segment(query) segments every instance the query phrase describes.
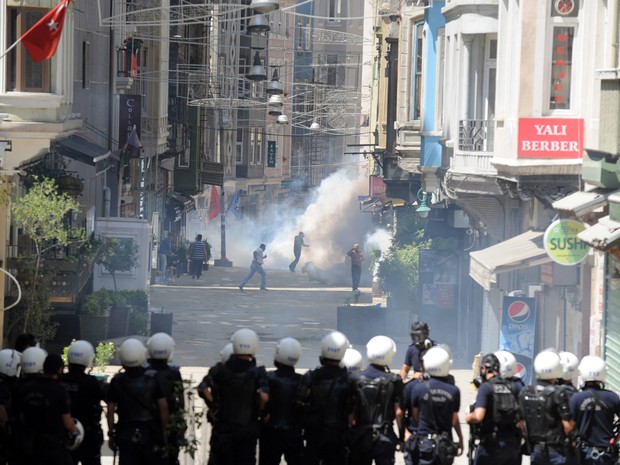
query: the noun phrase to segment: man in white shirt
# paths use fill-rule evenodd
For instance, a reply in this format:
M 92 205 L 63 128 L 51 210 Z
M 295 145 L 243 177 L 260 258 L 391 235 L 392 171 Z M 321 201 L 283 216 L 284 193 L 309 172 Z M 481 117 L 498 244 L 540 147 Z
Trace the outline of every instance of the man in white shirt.
M 266 274 L 263 268 L 263 261 L 267 256 L 263 254 L 266 248 L 265 244 L 261 244 L 253 253 L 253 259 L 252 263 L 250 267 L 250 271 L 246 277 L 241 282 L 238 287 L 242 292 L 245 285 L 252 277 L 255 273 L 259 273 L 261 276 L 261 281 L 260 290 L 267 290 L 266 285 Z

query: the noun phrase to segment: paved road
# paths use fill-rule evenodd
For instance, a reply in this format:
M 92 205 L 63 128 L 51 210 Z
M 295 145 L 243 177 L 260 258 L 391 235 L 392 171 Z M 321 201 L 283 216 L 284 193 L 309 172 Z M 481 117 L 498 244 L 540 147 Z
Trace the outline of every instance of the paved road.
M 303 351 L 298 367 L 302 370 L 313 368 L 318 365 L 320 339 L 331 330 L 337 329 L 337 307 L 353 301 L 354 296 L 350 288 L 325 286 L 310 281 L 305 273 L 266 269 L 268 274 L 267 291 L 258 290 L 259 279 L 258 275 L 240 292 L 238 284 L 248 270 L 244 268 L 212 267 L 198 281 L 184 275 L 168 286 L 156 285 L 151 288 L 151 311 L 169 313 L 173 316 L 173 336 L 176 341 L 174 362 L 183 367 L 183 375 L 195 384 L 205 375 L 207 367 L 217 363 L 219 350 L 228 342 L 231 335 L 237 328 L 246 327 L 254 329 L 260 337 L 257 362 L 271 368 L 273 351 L 276 341 L 285 336 L 295 337 L 302 343 Z M 475 395 L 470 383 L 473 374 L 469 368 L 452 371 L 462 394 L 461 420 Z M 388 334 L 396 340 L 398 349 L 394 369 L 399 368 L 409 341 L 408 332 L 410 321 L 403 321 L 402 330 L 397 334 Z M 362 288 L 361 302 L 371 303 L 370 288 Z M 112 464 L 111 452 L 105 451 L 103 465 Z M 355 343 L 354 347 L 365 355 L 364 343 Z M 456 465 L 464 465 L 467 459 L 464 455 L 456 460 Z M 204 429 L 199 433 L 206 443 L 209 431 Z M 404 464 L 400 452 L 397 456 L 397 464 Z M 202 403 L 198 400 L 196 407 L 202 409 Z M 467 425 L 463 425 L 464 434 L 468 431 Z M 118 368 L 110 367 L 110 373 Z

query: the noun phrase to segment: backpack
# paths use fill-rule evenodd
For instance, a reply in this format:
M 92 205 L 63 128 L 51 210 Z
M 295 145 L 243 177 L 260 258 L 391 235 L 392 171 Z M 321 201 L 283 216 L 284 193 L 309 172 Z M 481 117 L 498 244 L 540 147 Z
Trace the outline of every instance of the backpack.
M 512 386 L 510 381 L 505 379 L 495 377 L 488 381 L 492 389 L 493 397 L 492 422 L 498 429 L 515 427 L 520 418 L 520 409 L 516 398 L 512 390 Z

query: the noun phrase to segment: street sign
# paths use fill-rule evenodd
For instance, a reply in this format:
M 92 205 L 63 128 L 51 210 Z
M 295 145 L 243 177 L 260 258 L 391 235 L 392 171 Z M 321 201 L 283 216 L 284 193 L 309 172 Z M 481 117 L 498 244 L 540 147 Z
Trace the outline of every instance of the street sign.
M 559 264 L 567 266 L 575 265 L 581 262 L 587 257 L 589 250 L 589 246 L 578 238 L 578 234 L 585 230 L 585 226 L 579 221 L 567 219 L 562 219 L 554 222 L 549 226 L 545 232 L 543 241 L 545 249 L 552 260 Z
M 267 144 L 267 167 L 272 167 L 270 168 L 276 167 L 276 142 L 274 141 L 268 141 Z

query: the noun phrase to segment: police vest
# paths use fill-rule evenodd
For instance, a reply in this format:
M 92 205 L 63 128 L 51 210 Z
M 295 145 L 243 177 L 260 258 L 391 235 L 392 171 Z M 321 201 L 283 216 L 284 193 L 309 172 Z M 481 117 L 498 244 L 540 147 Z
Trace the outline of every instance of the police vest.
M 245 371 L 241 372 L 234 372 L 227 368 L 225 364 L 215 366 L 219 368 L 213 375 L 213 381 L 217 397 L 216 415 L 217 423 L 223 423 L 231 425 L 246 426 L 258 422 L 258 397 L 259 379 L 260 373 L 264 373 L 264 367 L 252 367 Z
M 304 413 L 304 426 L 308 429 L 326 429 L 340 431 L 347 429 L 348 425 L 348 420 L 347 411 L 349 391 L 349 380 L 347 372 L 344 368 L 341 373 L 333 378 L 329 378 L 317 379 L 313 372 L 309 372 L 310 380 L 309 388 L 310 390 L 310 398 Z
M 392 424 L 394 417 L 394 398 L 396 375 L 386 373 L 386 375 L 375 378 L 374 379 L 366 376 L 358 376 L 355 380 L 355 388 L 357 395 L 357 402 L 356 421 L 358 425 L 371 425 L 378 428 L 387 424 Z
M 173 413 L 178 411 L 180 407 L 178 399 L 183 397 L 183 391 L 184 387 L 178 366 L 168 366 L 163 369 L 151 368 L 155 373 L 155 377 L 168 401 L 169 412 Z
M 59 381 L 62 386 L 66 389 L 70 396 L 71 404 L 71 412 L 72 416 L 78 419 L 87 428 L 100 427 L 102 409 L 101 402 L 103 395 L 102 389 L 99 385 L 99 381 L 93 376 L 80 372 L 71 372 L 71 371 L 62 375 Z
M 269 402 L 268 406 L 269 418 L 268 427 L 275 429 L 289 430 L 300 428 L 299 415 L 295 404 L 297 391 L 300 383 L 301 375 L 294 373 L 290 376 L 285 376 L 277 371 L 268 372 L 269 384 Z
M 528 386 L 523 389 L 520 395 L 520 402 L 526 425 L 528 441 L 531 444 L 543 443 L 549 446 L 563 446 L 565 442 L 565 437 L 561 419 L 557 412 L 558 401 L 557 396 L 560 392 L 557 386 L 550 385 L 538 385 L 534 386 Z
M 118 410 L 119 418 L 119 424 L 135 422 L 157 422 L 159 416 L 158 411 L 156 395 L 157 383 L 155 379 L 155 373 L 151 370 L 147 370 L 142 376 L 136 377 L 131 377 L 124 373 L 119 373 L 116 377 L 118 378 L 119 394 Z

